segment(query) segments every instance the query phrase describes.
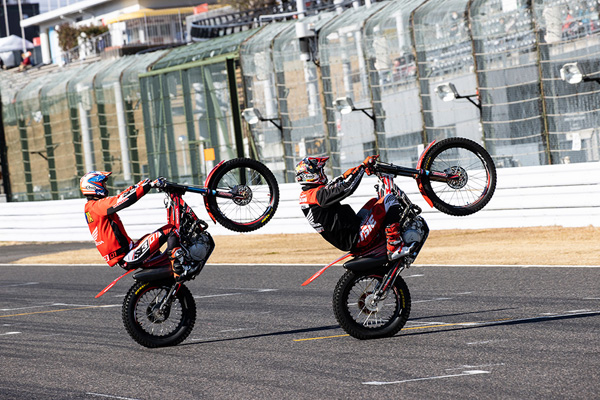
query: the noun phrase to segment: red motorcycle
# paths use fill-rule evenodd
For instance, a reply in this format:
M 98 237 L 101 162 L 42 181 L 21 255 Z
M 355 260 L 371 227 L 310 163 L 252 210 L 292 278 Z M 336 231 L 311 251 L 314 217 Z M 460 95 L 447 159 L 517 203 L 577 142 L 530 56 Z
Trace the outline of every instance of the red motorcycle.
M 364 220 L 370 216 L 370 209 L 377 199 L 391 193 L 397 198 L 402 210 L 400 218 L 403 242 L 402 257 L 393 261 L 388 261 L 385 234 L 383 230 L 370 247 L 359 252 L 349 252 L 321 269 L 301 285 L 306 286 L 333 265 L 348 258 L 353 258 L 343 264 L 346 271 L 335 287 L 333 299 L 334 314 L 341 327 L 350 335 L 358 339 L 368 339 L 392 336 L 399 332 L 408 320 L 411 307 L 411 299 L 409 289 L 400 274 L 413 263 L 428 237 L 429 229 L 424 219 L 420 216 L 421 208 L 410 201 L 407 195 L 393 183 L 394 176 L 406 176 L 415 178 L 421 193 L 429 205 L 447 214 L 458 216 L 470 215 L 482 209 L 492 197 L 496 186 L 496 169 L 488 152 L 475 142 L 464 138 L 450 138 L 429 144 L 421 156 L 416 169 L 407 168 L 377 161 L 373 169 L 381 184 L 376 185 L 377 197 L 369 201 L 358 214 Z
M 187 192 L 203 194 L 206 209 L 211 219 L 229 229 L 238 232 L 249 232 L 264 226 L 273 216 L 279 203 L 279 189 L 275 177 L 265 165 L 253 159 L 233 159 L 218 164 L 206 178 L 204 187 L 197 187 L 168 182 L 162 190 L 166 195 L 167 223 L 174 225 L 179 233 L 181 247 L 185 251 L 187 268 L 178 279 L 174 279 L 168 254 L 160 251 L 150 257 L 133 275 L 135 282 L 125 297 L 122 308 L 123 322 L 128 333 L 134 340 L 143 346 L 151 348 L 177 345 L 187 338 L 194 326 L 196 318 L 196 307 L 194 299 L 184 282 L 193 279 L 200 273 L 215 247 L 215 243 L 207 230 L 208 224 L 199 218 L 181 197 Z M 121 275 L 95 297 L 101 297 L 122 278 L 137 270 L 133 269 Z

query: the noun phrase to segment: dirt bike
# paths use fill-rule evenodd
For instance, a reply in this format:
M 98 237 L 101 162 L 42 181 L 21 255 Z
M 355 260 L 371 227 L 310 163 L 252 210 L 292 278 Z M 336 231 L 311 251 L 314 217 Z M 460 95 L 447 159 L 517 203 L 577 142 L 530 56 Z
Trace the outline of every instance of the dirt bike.
M 419 190 L 429 205 L 447 214 L 458 216 L 470 215 L 480 210 L 490 201 L 496 186 L 496 170 L 492 159 L 486 150 L 478 144 L 465 138 L 448 138 L 429 145 L 422 154 L 415 169 L 403 167 L 377 161 L 370 169 L 380 182 L 376 187 L 377 199 L 391 193 L 397 198 L 401 208 L 400 222 L 402 229 L 403 245 L 400 258 L 393 261 L 388 261 L 385 232 L 380 232 L 378 237 L 364 250 L 347 253 L 318 271 L 301 285 L 306 286 L 333 265 L 348 258 L 353 258 L 343 264 L 346 271 L 336 284 L 333 297 L 333 310 L 338 323 L 350 335 L 358 339 L 369 339 L 393 336 L 400 331 L 408 320 L 411 308 L 411 296 L 407 285 L 400 275 L 402 271 L 410 267 L 420 252 L 429 234 L 429 228 L 420 214 L 422 209 L 410 201 L 407 195 L 394 184 L 393 178 L 397 176 L 413 177 L 417 182 Z M 376 199 L 371 199 L 358 214 L 364 221 Z
M 206 209 L 211 219 L 229 229 L 239 232 L 249 232 L 264 226 L 273 216 L 279 203 L 279 189 L 275 178 L 270 170 L 260 162 L 250 159 L 233 159 L 218 164 L 208 175 L 202 188 L 167 182 L 161 190 L 166 194 L 167 223 L 174 225 L 179 233 L 180 245 L 185 253 L 185 270 L 178 278 L 174 277 L 168 252 L 158 252 L 147 259 L 139 269 L 131 269 L 120 276 L 99 293 L 96 298 L 100 297 L 116 284 L 123 277 L 135 271 L 132 278 L 136 281 L 127 292 L 122 307 L 122 319 L 128 334 L 137 342 L 143 346 L 151 348 L 177 345 L 187 338 L 194 326 L 196 318 L 196 307 L 194 299 L 184 282 L 194 279 L 202 270 L 216 245 L 207 230 L 208 224 L 199 218 L 182 197 L 186 192 L 203 194 Z

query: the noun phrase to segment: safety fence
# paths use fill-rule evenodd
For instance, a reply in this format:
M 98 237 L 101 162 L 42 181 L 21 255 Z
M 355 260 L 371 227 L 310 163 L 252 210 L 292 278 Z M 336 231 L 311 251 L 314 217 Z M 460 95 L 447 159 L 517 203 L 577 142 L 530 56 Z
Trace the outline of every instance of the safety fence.
M 487 206 L 476 214 L 464 217 L 449 216 L 429 207 L 422 198 L 413 180 L 405 178 L 396 181 L 413 202 L 423 209 L 423 215 L 431 230 L 510 228 L 544 226 L 560 226 L 571 227 L 600 226 L 600 163 L 577 164 L 503 169 L 498 171 L 498 183 L 495 195 Z M 5 203 L 0 208 L 0 241 L 92 241 L 83 213 L 85 199 L 72 199 L 60 201 Z M 314 233 L 299 207 L 300 188 L 297 183 L 280 184 L 281 197 L 279 207 L 272 220 L 264 227 L 254 232 L 242 235 Z M 119 213 L 131 238 L 138 238 L 157 229 L 165 223 L 166 213 L 163 204 L 163 194 L 150 194 L 145 196 L 131 207 Z M 186 194 L 183 199 L 192 207 L 199 217 L 209 222 L 209 231 L 213 235 L 240 235 L 218 225 L 214 225 L 206 213 L 202 195 Z M 366 177 L 348 203 L 357 211 L 369 198 L 374 197 L 376 178 Z
M 294 165 L 305 156 L 330 156 L 329 174 L 336 175 L 374 153 L 399 165 L 414 166 L 425 143 L 453 136 L 469 137 L 487 148 L 499 168 L 597 162 L 600 158 L 599 122 L 600 22 L 598 3 L 591 0 L 398 0 L 377 2 L 345 10 L 327 11 L 290 21 L 277 22 L 174 49 L 58 69 L 40 75 L 0 72 L 0 89 L 8 171 L 3 171 L 5 189 L 9 201 L 53 200 L 77 198 L 79 177 L 89 169 L 112 170 L 111 189 L 123 188 L 144 177 L 164 176 L 173 181 L 201 183 L 210 169 L 220 161 L 245 155 L 265 162 L 281 182 L 294 182 Z M 576 62 L 586 76 L 579 84 L 570 84 L 561 79 L 562 66 Z M 350 99 L 352 113 L 341 113 L 339 106 Z M 451 82 L 457 93 L 447 90 Z

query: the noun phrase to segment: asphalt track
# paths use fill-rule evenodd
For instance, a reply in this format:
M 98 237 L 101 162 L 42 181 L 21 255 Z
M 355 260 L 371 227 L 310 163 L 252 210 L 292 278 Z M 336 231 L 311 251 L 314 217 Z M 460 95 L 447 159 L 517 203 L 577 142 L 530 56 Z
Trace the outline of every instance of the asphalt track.
M 600 399 L 600 281 L 598 268 L 570 267 L 414 267 L 403 273 L 412 295 L 412 315 L 406 327 L 396 337 L 362 342 L 345 335 L 335 320 L 331 308 L 332 291 L 343 269 L 335 266 L 306 288 L 299 285 L 318 268 L 307 266 L 207 266 L 198 279 L 187 284 L 196 297 L 198 322 L 190 337 L 178 347 L 149 350 L 138 345 L 127 336 L 121 321 L 121 301 L 132 280 L 127 276 L 99 300 L 93 297 L 120 272 L 105 266 L 44 266 L 0 265 L 0 399 L 365 399 Z

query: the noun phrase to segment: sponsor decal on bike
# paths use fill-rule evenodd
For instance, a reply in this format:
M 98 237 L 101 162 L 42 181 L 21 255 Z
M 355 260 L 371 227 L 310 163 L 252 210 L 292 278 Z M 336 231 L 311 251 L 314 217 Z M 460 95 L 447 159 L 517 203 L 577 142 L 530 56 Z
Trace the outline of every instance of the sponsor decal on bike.
M 146 283 L 139 288 L 135 293 L 135 295 L 139 295 L 139 293 L 151 283 L 148 282 Z
M 261 223 L 263 223 L 270 218 L 271 214 L 271 210 L 269 210 L 265 217 L 261 220 Z

